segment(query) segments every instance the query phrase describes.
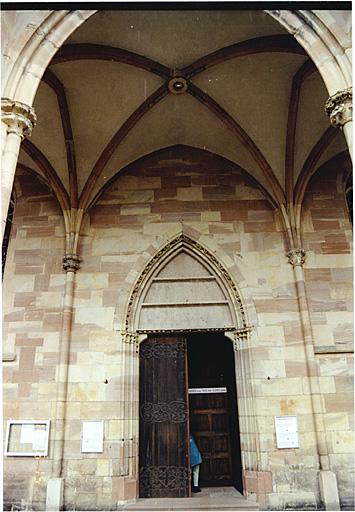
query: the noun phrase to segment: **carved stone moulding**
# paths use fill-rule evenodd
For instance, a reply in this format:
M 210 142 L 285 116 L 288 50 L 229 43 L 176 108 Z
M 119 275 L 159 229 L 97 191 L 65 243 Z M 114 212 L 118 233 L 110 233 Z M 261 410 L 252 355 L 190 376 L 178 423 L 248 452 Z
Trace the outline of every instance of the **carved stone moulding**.
M 305 254 L 306 256 L 305 250 L 301 249 L 293 249 L 286 253 L 288 260 L 288 261 L 293 267 L 298 266 L 302 266 L 305 262 Z
M 339 91 L 330 97 L 328 99 L 325 104 L 325 111 L 329 117 L 331 124 L 335 127 L 340 127 L 344 126 L 347 122 L 352 121 L 352 88 L 350 87 L 342 91 Z
M 222 327 L 220 328 L 208 328 L 176 329 L 137 329 L 137 333 L 140 334 L 183 334 L 195 333 L 214 332 L 218 332 L 223 333 L 227 331 L 234 330 L 234 328 L 229 328 Z
M 132 291 L 127 308 L 125 323 L 125 329 L 128 330 L 130 325 L 137 299 L 144 283 L 156 264 L 175 248 L 181 245 L 185 245 L 200 254 L 206 257 L 214 266 L 218 270 L 225 280 L 234 298 L 243 327 L 247 327 L 246 315 L 241 297 L 237 288 L 229 273 L 214 255 L 206 248 L 198 242 L 192 239 L 187 235 L 182 233 L 168 243 L 154 255 L 148 263 L 136 282 Z M 225 328 L 215 330 L 223 331 L 228 330 Z
M 241 329 L 236 329 L 231 333 L 233 336 L 233 343 L 234 351 L 236 352 L 248 346 L 248 342 L 250 334 L 253 330 L 253 326 L 249 326 Z
M 241 329 L 235 329 L 233 332 L 234 336 L 236 340 L 243 340 L 248 339 L 249 334 L 252 332 L 253 326 L 248 326 Z
M 235 352 L 246 347 L 242 346 L 248 341 L 250 334 L 253 330 L 253 326 L 248 326 L 243 328 L 207 328 L 199 329 L 169 330 L 157 330 L 153 331 L 143 330 L 138 330 L 137 333 L 141 335 L 143 334 L 161 335 L 167 334 L 186 336 L 190 334 L 207 333 L 215 332 L 225 335 L 233 341 L 233 345 Z M 162 353 L 160 346 L 161 344 L 157 343 L 157 344 L 148 346 L 142 345 L 141 353 L 141 357 L 147 358 L 154 357 L 164 357 L 163 353 L 165 352 L 165 357 L 180 357 L 177 350 L 170 344 L 165 346 Z M 138 343 L 138 336 L 135 334 L 134 342 Z M 170 345 L 171 349 L 168 348 Z
M 139 335 L 137 332 L 124 330 L 122 331 L 121 332 L 120 330 L 123 343 L 132 344 L 137 344 L 139 340 Z
M 68 254 L 63 257 L 63 269 L 67 272 L 76 272 L 80 267 L 80 259 L 77 255 L 73 254 Z
M 8 133 L 14 133 L 22 138 L 31 135 L 32 130 L 36 123 L 37 117 L 33 108 L 23 103 L 6 98 L 2 98 L 1 104 L 2 112 L 2 120 L 8 127 Z

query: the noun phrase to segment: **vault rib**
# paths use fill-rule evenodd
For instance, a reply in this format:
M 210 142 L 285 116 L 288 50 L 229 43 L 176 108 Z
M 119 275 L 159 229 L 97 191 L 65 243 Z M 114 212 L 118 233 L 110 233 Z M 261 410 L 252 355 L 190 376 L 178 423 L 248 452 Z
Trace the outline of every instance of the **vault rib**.
M 220 49 L 194 61 L 194 62 L 182 69 L 181 72 L 186 78 L 191 78 L 201 72 L 213 66 L 234 58 L 260 53 L 272 52 L 287 53 L 293 53 L 305 55 L 305 51 L 299 44 L 293 36 L 280 34 L 281 35 L 275 35 L 259 37 L 240 42 Z
M 62 127 L 64 136 L 67 159 L 67 163 L 69 180 L 69 188 L 70 204 L 71 208 L 77 208 L 78 204 L 78 194 L 77 171 L 76 165 L 75 148 L 69 110 L 64 86 L 54 73 L 48 67 L 41 79 L 53 90 L 56 95 L 57 100 L 62 123 Z
M 87 43 L 78 43 L 76 44 L 69 44 L 62 47 L 53 58 L 50 64 L 51 65 L 78 60 L 102 60 L 118 62 L 134 66 L 146 70 L 166 79 L 168 79 L 171 75 L 169 68 L 149 58 L 123 49 L 109 46 Z
M 287 202 L 289 203 L 293 203 L 294 187 L 293 183 L 294 177 L 295 141 L 300 94 L 304 80 L 314 72 L 316 68 L 312 60 L 309 59 L 300 67 L 293 77 L 289 102 L 286 138 L 285 161 L 285 187 Z
M 44 173 L 48 181 L 51 185 L 63 211 L 63 212 L 70 209 L 70 200 L 67 192 L 63 184 L 55 170 L 52 165 L 47 158 L 41 151 L 40 149 L 27 139 L 24 139 L 21 146 L 24 150 L 32 159 Z
M 165 83 L 163 84 L 142 103 L 123 124 L 113 136 L 101 153 L 93 168 L 87 181 L 86 182 L 79 200 L 79 208 L 85 210 L 89 203 L 90 199 L 90 195 L 93 190 L 98 178 L 102 172 L 105 166 L 120 143 L 144 115 L 147 112 L 163 98 L 169 93 Z
M 312 149 L 309 154 L 305 161 L 301 171 L 298 177 L 295 188 L 295 203 L 301 205 L 303 201 L 304 194 L 309 181 L 315 170 L 318 161 L 325 150 L 330 143 L 336 136 L 339 132 L 331 125 L 322 135 Z
M 283 204 L 285 202 L 285 198 L 283 190 L 274 173 L 263 154 L 251 138 L 247 133 L 228 112 L 223 109 L 217 102 L 195 85 L 189 82 L 188 92 L 211 111 L 235 134 L 256 162 L 265 176 L 271 187 L 279 204 Z

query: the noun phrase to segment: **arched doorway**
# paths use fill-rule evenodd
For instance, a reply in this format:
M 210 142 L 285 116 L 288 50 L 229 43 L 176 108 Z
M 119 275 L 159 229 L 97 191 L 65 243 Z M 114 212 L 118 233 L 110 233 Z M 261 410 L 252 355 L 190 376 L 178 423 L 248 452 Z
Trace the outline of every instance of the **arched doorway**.
M 232 343 L 220 333 L 205 332 L 164 336 L 151 335 L 140 345 L 139 466 L 139 494 L 140 498 L 183 497 L 190 496 L 191 478 L 189 444 L 189 435 L 193 434 L 201 452 L 203 460 L 200 471 L 200 483 L 201 487 L 222 486 L 234 486 L 242 493 L 242 471 L 236 393 L 234 354 Z
M 139 349 L 139 496 L 143 498 L 174 497 L 186 497 L 190 495 L 191 476 L 189 458 L 189 432 L 193 431 L 199 444 L 204 460 L 201 470 L 201 485 L 208 487 L 232 485 L 242 492 L 242 469 L 239 433 L 236 382 L 237 361 L 232 341 L 223 335 L 246 330 L 246 318 L 239 293 L 229 274 L 215 256 L 197 242 L 182 234 L 170 242 L 154 256 L 138 279 L 129 303 L 126 325 L 128 330 L 147 335 Z M 243 378 L 241 369 L 239 378 Z M 199 369 L 199 358 L 202 364 Z

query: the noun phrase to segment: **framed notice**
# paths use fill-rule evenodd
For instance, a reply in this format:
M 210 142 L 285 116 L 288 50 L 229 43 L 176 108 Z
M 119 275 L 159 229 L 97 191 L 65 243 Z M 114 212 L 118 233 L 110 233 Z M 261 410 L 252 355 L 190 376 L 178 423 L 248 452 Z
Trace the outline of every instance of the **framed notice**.
M 82 421 L 81 442 L 81 453 L 103 453 L 104 420 L 86 420 Z
M 48 456 L 48 448 L 50 424 L 50 420 L 8 420 L 7 425 L 5 452 L 5 456 L 27 456 L 31 457 L 42 456 Z
M 297 416 L 280 416 L 275 418 L 276 438 L 277 444 L 277 448 L 300 448 L 298 431 Z

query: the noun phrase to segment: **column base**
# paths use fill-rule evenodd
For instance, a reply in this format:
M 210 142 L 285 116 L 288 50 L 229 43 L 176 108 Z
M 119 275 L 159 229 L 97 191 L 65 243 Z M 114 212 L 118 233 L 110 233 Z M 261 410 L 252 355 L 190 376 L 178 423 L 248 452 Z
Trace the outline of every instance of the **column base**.
M 340 506 L 338 489 L 336 477 L 335 473 L 331 471 L 326 470 L 321 470 L 319 474 L 319 480 L 321 499 L 323 503 L 326 510 L 331 510 L 335 511 L 340 510 Z
M 255 496 L 258 503 L 262 506 L 266 504 L 266 494 L 272 493 L 272 473 L 269 471 L 257 471 L 243 470 L 243 485 L 244 493 L 250 498 Z
M 118 477 L 114 476 L 112 479 L 112 494 L 114 498 L 118 505 L 125 504 L 132 502 L 135 502 L 138 497 L 138 483 L 136 479 L 129 477 Z
M 57 512 L 61 511 L 63 507 L 63 500 L 64 482 L 64 478 L 52 478 L 48 480 L 46 496 L 46 511 Z

